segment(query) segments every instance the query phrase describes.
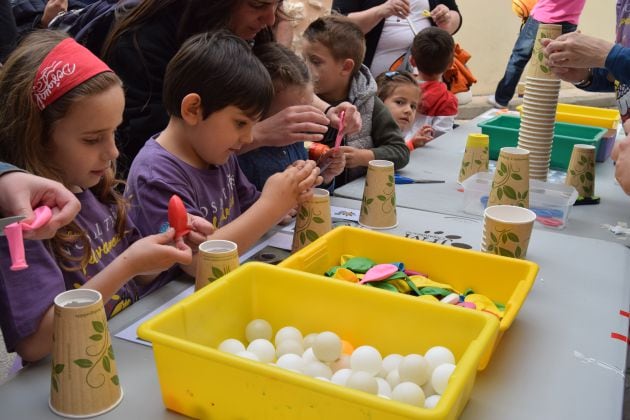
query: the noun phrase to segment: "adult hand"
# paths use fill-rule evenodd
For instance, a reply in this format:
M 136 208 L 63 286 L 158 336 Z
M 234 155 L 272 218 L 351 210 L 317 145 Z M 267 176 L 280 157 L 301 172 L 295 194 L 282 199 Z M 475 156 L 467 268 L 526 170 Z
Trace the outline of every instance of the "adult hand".
M 630 195 L 630 138 L 626 137 L 616 145 L 617 152 L 615 162 L 615 177 L 626 194 Z
M 328 128 L 329 120 L 322 111 L 311 105 L 298 105 L 286 108 L 270 117 L 255 124 L 253 130 L 253 137 L 257 147 L 264 146 L 284 146 L 292 144 L 298 141 L 321 141 Z
M 68 5 L 68 0 L 48 0 L 45 7 L 40 23 L 40 28 L 47 28 L 50 23 L 59 13 L 67 11 Z
M 446 6 L 442 4 L 438 4 L 431 12 L 431 17 L 437 26 L 443 29 L 448 26 L 451 21 L 451 16 L 450 9 Z
M 70 223 L 81 209 L 81 205 L 75 195 L 58 182 L 23 172 L 12 172 L 0 176 L 0 213 L 4 216 L 26 215 L 25 221 L 29 222 L 34 220 L 33 208 L 46 205 L 51 208 L 53 214 L 48 223 L 38 229 L 30 231 L 24 231 L 24 237 L 30 239 L 47 239 L 53 237 L 58 229 Z
M 344 153 L 346 162 L 345 167 L 348 168 L 363 167 L 367 167 L 369 162 L 370 161 L 375 159 L 374 153 L 369 149 L 361 149 L 349 146 L 341 146 L 339 149 Z
M 570 68 L 550 66 L 549 67 L 553 74 L 557 76 L 561 80 L 572 83 L 576 83 L 580 82 L 584 80 L 588 77 L 589 73 L 589 69 L 579 68 Z
M 551 67 L 562 68 L 582 68 L 605 67 L 605 62 L 608 55 L 614 44 L 610 42 L 603 40 L 577 32 L 574 32 L 561 35 L 554 40 L 546 39 L 540 40 L 543 47 L 543 53 Z
M 357 133 L 361 129 L 362 123 L 361 115 L 360 114 L 355 106 L 348 102 L 343 102 L 338 105 L 329 109 L 326 115 L 330 120 L 330 124 L 334 127 L 338 129 L 340 121 L 340 115 L 342 111 L 345 111 L 344 120 L 344 135 Z
M 383 19 L 392 16 L 397 16 L 401 18 L 405 18 L 409 15 L 410 11 L 410 7 L 409 0 L 387 0 L 383 5 Z

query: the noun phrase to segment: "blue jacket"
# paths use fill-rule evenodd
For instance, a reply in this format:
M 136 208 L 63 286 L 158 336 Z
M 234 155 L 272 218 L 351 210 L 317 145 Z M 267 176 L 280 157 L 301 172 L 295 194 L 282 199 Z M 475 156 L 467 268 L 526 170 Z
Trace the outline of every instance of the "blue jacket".
M 593 69 L 593 79 L 591 85 L 585 90 L 597 92 L 615 91 L 614 81 L 616 80 L 622 84 L 630 85 L 630 48 L 624 47 L 616 43 L 607 56 L 605 63 L 605 68 L 601 68 Z

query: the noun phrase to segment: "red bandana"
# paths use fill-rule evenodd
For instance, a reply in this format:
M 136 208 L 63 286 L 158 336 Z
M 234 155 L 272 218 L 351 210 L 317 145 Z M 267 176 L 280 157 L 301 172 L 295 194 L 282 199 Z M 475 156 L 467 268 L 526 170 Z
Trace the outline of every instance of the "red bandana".
M 66 38 L 51 50 L 40 65 L 34 81 L 32 95 L 40 111 L 44 109 L 72 89 L 98 74 L 112 71 L 107 65 L 85 48 L 71 38 Z

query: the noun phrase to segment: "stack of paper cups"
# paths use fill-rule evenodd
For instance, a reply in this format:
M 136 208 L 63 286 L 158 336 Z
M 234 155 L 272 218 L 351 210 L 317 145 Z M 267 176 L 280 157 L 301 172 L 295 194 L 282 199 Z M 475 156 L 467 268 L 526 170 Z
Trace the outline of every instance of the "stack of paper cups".
M 497 255 L 525 259 L 536 215 L 533 211 L 521 207 L 508 205 L 498 205 L 486 208 L 484 212 L 483 229 L 481 244 L 481 248 L 482 252 L 492 253 Z
M 561 34 L 562 25 L 540 24 L 535 43 L 534 51 L 528 67 L 519 134 L 518 147 L 530 151 L 530 178 L 545 181 L 547 177 L 552 149 L 556 116 L 556 111 L 561 82 L 551 72 L 544 62 L 540 38 L 555 38 Z

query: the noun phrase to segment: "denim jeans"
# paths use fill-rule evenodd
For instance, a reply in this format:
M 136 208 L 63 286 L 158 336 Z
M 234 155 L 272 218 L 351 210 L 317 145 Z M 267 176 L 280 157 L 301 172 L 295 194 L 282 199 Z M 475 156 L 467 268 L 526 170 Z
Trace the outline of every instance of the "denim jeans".
M 514 46 L 503 77 L 498 84 L 495 93 L 495 100 L 499 105 L 507 107 L 514 94 L 519 81 L 524 70 L 532 54 L 535 40 L 540 22 L 529 16 L 522 28 Z M 577 25 L 566 22 L 558 22 L 562 27 L 562 33 L 572 32 L 576 30 Z

